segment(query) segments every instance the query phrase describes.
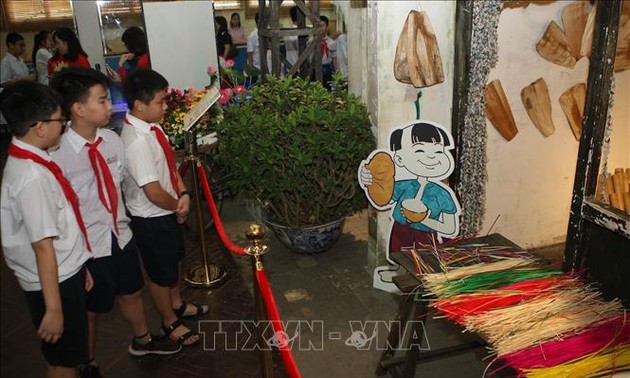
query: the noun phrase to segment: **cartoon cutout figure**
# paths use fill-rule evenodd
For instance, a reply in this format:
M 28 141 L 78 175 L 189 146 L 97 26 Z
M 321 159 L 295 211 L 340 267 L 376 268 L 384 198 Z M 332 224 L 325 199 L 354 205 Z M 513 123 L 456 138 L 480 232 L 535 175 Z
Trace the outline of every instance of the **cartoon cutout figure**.
M 448 186 L 441 182 L 451 174 L 454 168 L 454 159 L 450 151 L 454 146 L 452 136 L 443 126 L 429 121 L 418 120 L 393 130 L 390 135 L 390 151 L 382 150 L 374 150 L 360 165 L 358 175 L 360 183 L 372 205 L 379 211 L 391 210 L 389 220 L 392 224 L 389 239 L 389 245 L 386 255 L 386 260 L 394 266 L 376 267 L 374 274 L 374 287 L 391 292 L 399 291 L 391 281 L 391 276 L 396 274 L 397 267 L 390 257 L 391 253 L 400 252 L 403 248 L 440 243 L 443 237 L 456 237 L 459 233 L 459 217 L 461 209 L 454 193 Z

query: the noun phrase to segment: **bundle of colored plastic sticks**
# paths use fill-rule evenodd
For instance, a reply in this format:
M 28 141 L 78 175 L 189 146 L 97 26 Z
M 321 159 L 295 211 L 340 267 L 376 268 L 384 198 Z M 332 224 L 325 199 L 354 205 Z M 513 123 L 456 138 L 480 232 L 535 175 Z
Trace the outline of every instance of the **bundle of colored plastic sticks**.
M 410 255 L 414 263 L 417 273 L 422 274 L 427 274 L 441 272 L 446 272 L 455 268 L 475 264 L 491 262 L 508 258 L 510 259 L 519 257 L 528 258 L 532 256 L 527 251 L 515 249 L 508 246 L 498 246 L 479 243 L 466 242 L 466 238 L 458 238 L 442 244 L 423 245 L 422 248 L 403 248 L 403 251 Z
M 493 310 L 474 316 L 465 317 L 464 324 L 467 330 L 480 333 L 490 344 L 499 357 L 503 355 L 527 348 L 553 338 L 560 334 L 574 330 L 579 330 L 595 322 L 595 324 L 623 313 L 623 307 L 618 300 L 608 302 L 601 300 L 597 292 L 587 287 L 575 287 L 570 289 L 556 291 L 528 301 L 512 306 Z
M 549 341 L 512 353 L 505 354 L 501 358 L 506 364 L 521 372 L 526 371 L 535 372 L 573 361 L 577 361 L 585 356 L 594 355 L 614 346 L 617 347 L 630 345 L 630 320 L 624 314 L 590 326 L 577 332 L 569 332 L 561 335 Z
M 600 352 L 593 353 L 567 363 L 545 368 L 531 369 L 523 369 L 524 376 L 530 378 L 573 378 L 610 376 L 615 373 L 630 370 L 630 345 L 627 344 L 622 346 L 612 348 L 608 348 Z
M 463 294 L 444 299 L 439 299 L 432 302 L 431 306 L 439 311 L 439 313 L 457 323 L 462 324 L 464 317 L 476 315 L 495 309 L 506 307 L 559 290 L 563 288 L 573 287 L 583 284 L 574 275 L 566 274 L 560 275 L 552 275 L 545 277 L 532 279 L 485 291 L 468 294 Z
M 527 280 L 561 274 L 556 266 L 542 265 L 531 258 L 508 258 L 491 263 L 481 263 L 452 270 L 445 273 L 424 274 L 421 278 L 426 289 L 434 296 L 438 298 L 447 298 L 461 294 L 480 292 Z

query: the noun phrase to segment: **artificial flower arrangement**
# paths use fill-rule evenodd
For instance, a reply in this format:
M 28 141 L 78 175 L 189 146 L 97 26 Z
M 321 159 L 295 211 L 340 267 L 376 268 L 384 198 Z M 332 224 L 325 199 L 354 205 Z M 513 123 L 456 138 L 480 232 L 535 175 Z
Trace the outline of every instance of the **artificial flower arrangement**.
M 220 69 L 212 65 L 208 66 L 207 72 L 212 78 L 220 77 L 220 96 L 217 102 L 224 106 L 228 106 L 239 105 L 250 98 L 248 91 L 256 81 L 261 71 L 252 66 L 247 65 L 242 73 L 234 69 L 234 61 L 230 59 L 220 61 Z
M 187 113 L 191 111 L 207 93 L 214 83 L 203 89 L 198 89 L 190 88 L 182 90 L 175 88 L 170 88 L 166 97 L 167 109 L 161 124 L 175 150 L 184 148 L 185 140 L 184 119 Z M 205 137 L 216 132 L 216 127 L 223 119 L 223 110 L 219 103 L 214 103 L 195 124 L 195 128 L 198 145 L 206 139 Z

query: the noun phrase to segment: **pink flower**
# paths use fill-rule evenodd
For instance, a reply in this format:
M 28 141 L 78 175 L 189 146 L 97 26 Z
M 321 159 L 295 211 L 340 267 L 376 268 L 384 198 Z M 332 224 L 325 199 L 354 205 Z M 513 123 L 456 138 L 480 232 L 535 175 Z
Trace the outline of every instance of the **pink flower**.
M 246 93 L 246 87 L 243 85 L 235 85 L 234 88 L 234 93 L 238 95 L 243 94 L 245 91 Z
M 213 65 L 208 65 L 207 70 L 207 74 L 211 76 L 215 75 L 217 72 L 217 67 Z
M 227 59 L 225 63 L 225 67 L 233 67 L 234 65 L 234 61 L 231 59 Z
M 220 95 L 219 99 L 217 101 L 220 103 L 218 104 L 224 105 L 228 103 L 231 98 L 233 94 L 233 92 L 232 90 L 228 88 L 224 88 L 219 91 Z

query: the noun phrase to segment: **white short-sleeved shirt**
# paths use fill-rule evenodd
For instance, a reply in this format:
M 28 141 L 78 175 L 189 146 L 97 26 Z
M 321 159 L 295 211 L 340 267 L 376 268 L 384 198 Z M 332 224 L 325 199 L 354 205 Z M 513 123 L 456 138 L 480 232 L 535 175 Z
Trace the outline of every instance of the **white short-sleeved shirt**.
M 178 198 L 171 181 L 166 157 L 151 127 L 155 126 L 161 129 L 159 124 L 150 124 L 127 113 L 121 135 L 124 146 L 125 162 L 125 174 L 122 188 L 124 193 L 129 211 L 134 216 L 148 218 L 174 214 L 172 210 L 165 210 L 154 204 L 147 198 L 142 188 L 143 186 L 152 182 L 159 182 L 160 186 L 174 198 Z
M 51 153 L 52 159 L 60 166 L 79 198 L 82 215 L 87 231 L 88 238 L 95 258 L 103 257 L 111 255 L 111 233 L 115 231 L 112 215 L 107 210 L 101 202 L 98 191 L 97 181 L 88 154 L 89 149 L 85 144 L 89 142 L 69 127 L 62 137 L 58 149 Z M 107 129 L 98 129 L 95 138 L 102 138 L 102 142 L 98 146 L 98 150 L 106 161 L 112 176 L 118 196 L 117 213 L 117 223 L 119 234 L 117 240 L 121 250 L 132 239 L 132 233 L 129 226 L 130 221 L 126 214 L 121 189 L 121 185 L 124 172 L 124 148 L 122 142 L 116 133 Z M 109 200 L 105 190 L 105 201 Z
M 47 85 L 49 81 L 48 70 L 48 63 L 49 59 L 53 56 L 51 52 L 47 49 L 42 47 L 36 53 L 35 62 L 35 66 L 38 78 L 38 82 Z
M 325 39 L 328 51 L 328 54 L 324 55 L 322 53 L 322 64 L 332 64 L 333 58 L 337 57 L 336 56 L 336 41 L 331 38 L 328 36 L 326 36 Z
M 8 81 L 19 77 L 24 76 L 29 74 L 28 68 L 27 66 L 21 57 L 17 57 L 9 53 L 7 53 L 2 59 L 0 63 L 0 83 L 4 83 Z
M 71 205 L 67 200 L 60 185 L 52 173 L 45 167 L 30 160 L 8 156 L 2 179 L 0 199 L 0 216 L 3 253 L 8 266 L 13 270 L 22 289 L 26 291 L 42 290 L 35 255 L 32 244 L 49 237 L 53 238 L 53 246 L 55 251 L 58 269 L 59 282 L 63 282 L 78 272 L 90 255 Z M 50 157 L 46 152 L 14 138 L 12 143 L 21 148 L 33 152 L 49 162 Z
M 348 66 L 347 43 L 347 34 L 341 34 L 336 40 L 336 53 L 338 69 L 342 74 L 344 79 L 347 79 L 348 75 Z
M 260 57 L 259 39 L 258 32 L 257 28 L 252 31 L 252 32 L 247 39 L 247 53 L 253 53 L 253 66 L 259 69 L 261 68 Z
M 299 40 L 297 36 L 285 36 L 284 40 L 287 62 L 288 61 L 293 67 L 297 61 L 299 57 Z

